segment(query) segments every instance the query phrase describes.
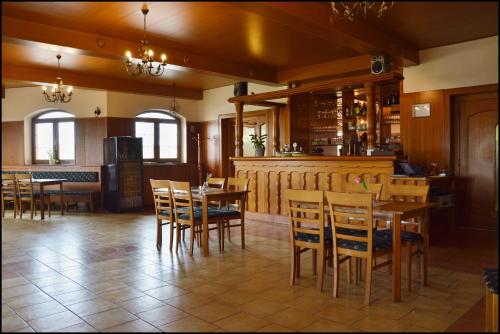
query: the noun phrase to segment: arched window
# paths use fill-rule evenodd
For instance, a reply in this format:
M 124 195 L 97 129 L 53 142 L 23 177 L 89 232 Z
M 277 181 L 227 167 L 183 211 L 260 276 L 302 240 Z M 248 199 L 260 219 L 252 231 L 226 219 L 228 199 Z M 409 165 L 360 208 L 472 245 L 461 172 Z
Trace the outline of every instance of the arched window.
M 42 164 L 49 162 L 49 153 L 53 152 L 55 159 L 62 163 L 75 163 L 75 116 L 62 110 L 51 110 L 35 116 L 32 120 L 32 148 L 33 162 Z
M 135 128 L 135 137 L 143 137 L 143 156 L 144 160 L 149 161 L 161 162 L 168 161 L 180 161 L 181 153 L 181 141 L 180 120 L 175 115 L 159 110 L 150 110 L 136 115 Z

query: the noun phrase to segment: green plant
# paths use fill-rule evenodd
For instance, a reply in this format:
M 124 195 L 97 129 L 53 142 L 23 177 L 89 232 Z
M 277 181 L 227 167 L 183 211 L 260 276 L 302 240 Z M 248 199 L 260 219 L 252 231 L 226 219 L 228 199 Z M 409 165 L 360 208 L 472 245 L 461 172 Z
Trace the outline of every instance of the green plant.
M 47 151 L 49 162 L 51 164 L 55 164 L 59 163 L 59 160 L 57 158 L 57 154 L 55 150 L 51 149 Z
M 255 148 L 264 148 L 265 146 L 265 139 L 267 138 L 267 134 L 265 134 L 258 136 L 255 134 L 250 134 L 251 141 L 253 144 Z

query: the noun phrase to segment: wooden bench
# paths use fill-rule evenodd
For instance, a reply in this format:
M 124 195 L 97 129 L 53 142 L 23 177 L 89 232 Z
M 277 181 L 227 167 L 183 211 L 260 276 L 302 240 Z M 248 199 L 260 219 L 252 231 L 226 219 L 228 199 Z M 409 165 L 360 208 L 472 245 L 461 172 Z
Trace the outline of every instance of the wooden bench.
M 100 181 L 99 172 L 95 171 L 70 171 L 59 170 L 55 171 L 32 171 L 31 173 L 35 179 L 67 179 L 64 183 L 64 203 L 59 204 L 64 205 L 67 211 L 70 203 L 84 202 L 92 213 L 94 210 L 94 202 L 100 202 Z M 48 189 L 44 192 L 49 199 L 49 203 L 60 202 L 60 197 L 59 190 L 53 189 Z M 6 173 L 10 174 L 15 173 L 26 173 L 26 170 L 2 170 L 2 173 Z

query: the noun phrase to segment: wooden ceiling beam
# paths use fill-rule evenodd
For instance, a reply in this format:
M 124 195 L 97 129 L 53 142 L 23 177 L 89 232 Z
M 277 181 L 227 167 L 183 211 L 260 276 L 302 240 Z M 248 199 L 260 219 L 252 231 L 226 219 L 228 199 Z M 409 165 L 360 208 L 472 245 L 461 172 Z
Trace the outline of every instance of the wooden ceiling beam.
M 61 76 L 66 84 L 78 87 L 100 89 L 133 93 L 161 96 L 173 96 L 174 92 L 171 85 L 154 84 L 137 81 L 123 80 L 106 77 L 100 77 L 71 72 L 61 72 Z M 47 70 L 25 67 L 2 65 L 2 80 L 8 79 L 13 80 L 29 81 L 39 85 L 52 85 L 55 80 L 55 75 L 53 70 Z M 175 87 L 175 97 L 180 98 L 199 100 L 203 99 L 203 91 L 189 88 Z
M 363 55 L 361 56 L 354 57 L 317 64 L 280 71 L 278 73 L 278 82 L 283 83 L 295 82 L 300 81 L 329 76 L 343 74 L 360 71 L 361 70 L 370 70 L 370 63 L 371 55 Z
M 270 108 L 275 107 L 282 108 L 287 106 L 287 104 L 286 103 L 282 103 L 269 101 L 263 101 L 261 102 L 250 102 L 245 104 L 249 105 L 260 106 L 264 107 L 268 107 Z
M 418 49 L 409 43 L 370 26 L 359 20 L 351 21 L 338 19 L 331 23 L 331 10 L 329 2 L 263 2 L 259 3 L 251 2 L 235 2 L 234 5 L 255 13 L 271 20 L 303 31 L 322 39 L 327 43 L 331 43 L 346 47 L 363 54 L 373 55 L 378 54 L 389 54 L 396 63 L 404 65 L 417 65 L 419 61 Z
M 110 37 L 82 32 L 61 27 L 57 27 L 8 17 L 2 17 L 2 39 L 7 42 L 38 47 L 44 47 L 67 52 L 112 59 L 125 60 L 125 51 L 130 50 L 134 57 L 138 46 L 138 41 L 123 40 Z M 207 74 L 211 74 L 258 83 L 276 83 L 277 72 L 266 67 L 244 64 L 225 60 L 210 56 L 197 54 L 192 52 L 164 47 L 169 42 L 154 42 L 152 47 L 158 57 L 164 52 L 167 56 L 168 68 L 180 71 L 192 71 Z M 102 47 L 98 46 L 98 40 L 102 42 Z

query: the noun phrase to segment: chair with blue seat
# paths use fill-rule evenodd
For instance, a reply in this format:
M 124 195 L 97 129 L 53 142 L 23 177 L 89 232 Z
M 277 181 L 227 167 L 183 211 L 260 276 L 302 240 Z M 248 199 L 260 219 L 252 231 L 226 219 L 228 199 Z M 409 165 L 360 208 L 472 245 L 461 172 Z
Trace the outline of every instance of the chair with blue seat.
M 240 200 L 237 200 L 233 203 L 225 202 L 226 206 L 222 208 L 226 218 L 222 221 L 221 234 L 222 250 L 224 250 L 225 235 L 225 231 L 227 231 L 228 239 L 231 243 L 231 228 L 240 227 L 241 235 L 241 247 L 245 248 L 245 218 L 244 214 L 245 210 L 245 203 L 240 203 Z M 227 190 L 234 190 L 247 191 L 248 189 L 249 179 L 240 177 L 238 178 L 232 177 L 228 177 L 227 184 Z M 230 223 L 235 220 L 240 220 L 236 223 Z
M 170 181 L 170 186 L 176 224 L 176 251 L 177 253 L 180 239 L 180 232 L 191 228 L 190 239 L 190 255 L 193 256 L 193 250 L 195 234 L 197 234 L 200 242 L 199 245 L 201 248 L 201 238 L 203 213 L 201 207 L 200 209 L 194 208 L 190 184 L 189 182 L 184 182 Z M 217 208 L 208 208 L 208 224 L 217 224 L 219 227 L 219 222 L 221 218 L 221 214 Z M 219 239 L 219 250 L 220 248 L 220 233 L 218 233 Z
M 342 256 L 366 259 L 365 304 L 369 305 L 370 301 L 372 278 L 372 270 L 388 265 L 392 262 L 391 259 L 378 264 L 374 264 L 374 259 L 388 254 L 392 251 L 392 232 L 389 230 L 377 230 L 373 228 L 373 195 L 370 193 L 355 193 L 325 192 L 329 208 L 332 228 L 334 276 L 333 296 L 338 298 L 339 284 L 339 263 Z
M 402 230 L 401 233 L 401 246 L 405 249 L 406 257 L 407 281 L 407 287 L 410 292 L 411 288 L 411 269 L 412 259 L 414 255 L 419 255 L 418 269 L 421 274 L 421 281 L 424 282 L 423 276 L 425 271 L 426 271 L 424 259 L 424 243 L 429 241 L 424 239 L 428 237 L 428 226 L 424 226 L 424 220 L 419 218 L 412 221 L 401 221 Z M 388 190 L 391 200 L 395 201 L 425 203 L 428 201 L 429 189 L 429 185 L 394 184 L 389 184 Z M 415 251 L 413 250 L 414 246 L 417 247 Z
M 167 180 L 160 180 L 150 179 L 151 189 L 152 187 L 153 198 L 155 206 L 155 211 L 157 223 L 157 241 L 156 245 L 158 250 L 160 250 L 162 246 L 162 227 L 165 225 L 169 225 L 170 229 L 170 241 L 169 248 L 172 252 L 173 240 L 173 232 L 175 221 L 173 213 L 173 208 L 171 196 L 170 191 L 170 182 Z
M 313 262 L 313 274 L 316 274 L 316 257 L 318 252 L 321 263 L 317 283 L 317 287 L 321 292 L 323 285 L 323 280 L 326 268 L 326 262 L 331 253 L 332 241 L 332 235 L 330 227 L 325 227 L 324 204 L 324 198 L 323 191 L 315 190 L 303 190 L 285 189 L 285 196 L 288 212 L 288 220 L 290 228 L 291 241 L 292 251 L 290 284 L 294 286 L 296 277 L 300 278 L 300 254 L 308 250 L 312 250 Z
M 17 191 L 18 202 L 19 206 L 20 217 L 22 220 L 23 207 L 23 203 L 30 203 L 31 219 L 32 221 L 35 214 L 36 216 L 36 207 L 37 201 L 41 206 L 40 199 L 40 193 L 33 190 L 32 174 L 15 174 Z M 48 216 L 51 217 L 51 210 L 50 199 L 47 203 L 48 207 Z

